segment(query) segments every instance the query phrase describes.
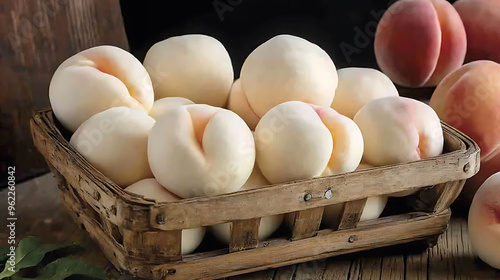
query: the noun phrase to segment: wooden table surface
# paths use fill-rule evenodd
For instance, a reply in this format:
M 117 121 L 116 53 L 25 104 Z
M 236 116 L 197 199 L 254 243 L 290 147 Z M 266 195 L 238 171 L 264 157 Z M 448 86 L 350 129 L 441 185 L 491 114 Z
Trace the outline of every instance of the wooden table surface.
M 281 280 L 302 279 L 306 280 L 319 279 L 407 279 L 500 279 L 500 271 L 492 268 L 480 261 L 471 249 L 468 237 L 466 218 L 454 217 L 447 232 L 441 236 L 436 246 L 421 253 L 404 254 L 401 249 L 395 248 L 388 250 L 380 249 L 376 251 L 337 257 L 253 273 L 229 278 L 231 280 L 254 279 Z M 120 275 L 106 259 L 97 246 L 71 219 L 59 202 L 59 192 L 51 173 L 20 184 L 16 186 L 16 193 L 17 203 L 16 207 L 17 225 L 16 231 L 18 240 L 28 235 L 40 237 L 45 243 L 61 243 L 67 241 L 76 241 L 85 245 L 86 249 L 77 256 L 108 271 L 111 280 L 124 280 L 133 278 Z M 7 211 L 7 190 L 2 190 L 0 194 L 0 221 L 6 221 Z M 0 232 L 0 247 L 6 246 L 7 234 L 3 228 Z

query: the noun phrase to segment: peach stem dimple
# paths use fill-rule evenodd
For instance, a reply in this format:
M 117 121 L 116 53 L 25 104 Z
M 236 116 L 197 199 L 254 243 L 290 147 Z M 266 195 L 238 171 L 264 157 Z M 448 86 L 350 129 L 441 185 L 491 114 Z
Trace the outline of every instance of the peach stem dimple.
M 427 138 L 420 133 L 419 134 L 419 141 L 418 145 L 416 149 L 419 159 L 423 159 L 428 158 L 428 155 L 425 154 L 425 148 L 423 149 L 420 148 L 426 146 L 427 142 Z
M 203 151 L 203 137 L 206 127 L 210 121 L 213 116 L 215 115 L 216 111 L 199 113 L 201 112 L 198 111 L 191 111 L 190 114 L 192 120 L 195 137 L 198 143 L 201 150 Z

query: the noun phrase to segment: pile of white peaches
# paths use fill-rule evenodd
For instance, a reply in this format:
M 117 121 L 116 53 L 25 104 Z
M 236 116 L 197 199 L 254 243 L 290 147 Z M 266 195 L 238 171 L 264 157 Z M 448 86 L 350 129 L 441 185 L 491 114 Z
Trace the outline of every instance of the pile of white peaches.
M 413 161 L 440 155 L 443 149 L 443 134 L 439 118 L 431 107 L 420 101 L 401 97 L 389 78 L 375 69 L 361 68 L 348 68 L 337 70 L 330 56 L 318 46 L 304 39 L 288 35 L 276 36 L 257 47 L 245 60 L 238 79 L 235 80 L 230 55 L 218 40 L 204 35 L 185 35 L 166 39 L 152 46 L 142 64 L 128 52 L 113 46 L 99 46 L 82 51 L 62 63 L 53 76 L 49 91 L 53 112 L 63 127 L 72 132 L 71 145 L 102 173 L 127 191 L 161 202 L 204 196 L 213 196 L 280 183 L 354 171 L 358 169 Z M 196 249 L 205 234 L 205 228 L 183 230 L 182 254 L 187 254 Z M 377 219 L 387 203 L 387 197 L 369 197 L 360 220 Z M 284 220 L 283 214 L 262 218 L 259 233 L 261 240 L 269 237 Z M 227 243 L 230 235 L 230 224 L 211 226 L 214 236 Z M 338 219 L 339 205 L 326 207 L 323 222 L 329 226 Z M 413 192 L 404 192 L 393 196 L 407 196 Z

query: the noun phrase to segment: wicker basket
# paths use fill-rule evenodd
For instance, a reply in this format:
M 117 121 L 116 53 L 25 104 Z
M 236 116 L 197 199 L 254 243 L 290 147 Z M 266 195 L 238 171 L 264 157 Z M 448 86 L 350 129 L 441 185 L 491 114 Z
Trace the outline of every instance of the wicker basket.
M 94 168 L 71 146 L 56 125 L 52 111 L 46 110 L 35 114 L 31 121 L 32 136 L 36 146 L 46 159 L 59 183 L 62 200 L 76 222 L 86 229 L 116 268 L 138 277 L 152 279 L 208 279 L 224 277 L 359 251 L 420 240 L 429 241 L 434 240 L 447 229 L 450 217 L 449 207 L 460 192 L 466 179 L 474 175 L 479 170 L 479 148 L 469 137 L 443 123 L 445 146 L 445 153 L 438 157 L 405 164 L 394 165 L 337 175 L 287 183 L 212 197 L 193 198 L 170 203 L 157 203 L 126 192 Z M 221 249 L 181 256 L 181 229 L 218 224 L 232 221 L 230 246 Z M 367 197 L 388 194 L 420 187 L 420 191 L 410 197 L 412 202 L 407 212 L 386 216 L 372 221 L 358 222 Z M 294 213 L 293 230 L 281 237 L 262 242 L 258 241 L 259 218 L 280 213 Z M 343 203 L 340 221 L 333 229 L 319 229 L 325 205 Z

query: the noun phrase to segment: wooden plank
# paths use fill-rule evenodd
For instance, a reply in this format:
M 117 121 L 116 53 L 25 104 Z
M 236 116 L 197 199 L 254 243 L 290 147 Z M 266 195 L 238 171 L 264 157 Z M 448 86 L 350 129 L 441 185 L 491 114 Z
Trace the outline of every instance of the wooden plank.
M 349 201 L 358 200 L 368 197 L 391 193 L 416 187 L 427 186 L 471 176 L 477 171 L 477 151 L 473 152 L 477 147 L 473 142 L 466 142 L 473 147 L 462 155 L 458 156 L 453 152 L 432 159 L 423 160 L 402 165 L 389 166 L 332 176 L 318 178 L 311 180 L 281 184 L 262 188 L 218 196 L 213 198 L 204 198 L 188 199 L 177 202 L 165 204 L 157 204 L 151 207 L 151 223 L 152 227 L 164 230 L 207 225 L 227 222 L 233 219 L 248 219 L 258 215 L 264 216 L 284 213 L 288 211 L 297 211 Z M 169 213 L 168 221 L 161 225 L 155 224 L 153 217 L 159 213 Z M 444 129 L 446 133 L 460 135 L 459 131 L 450 131 L 445 125 Z M 331 199 L 326 199 L 324 194 L 330 190 L 332 194 Z M 214 210 L 221 215 L 214 216 L 209 214 Z M 306 195 L 312 197 L 307 202 L 303 199 Z M 467 164 L 472 168 L 464 169 Z
M 452 203 L 454 202 L 461 192 L 465 183 L 465 180 L 454 180 L 448 182 L 442 183 L 428 188 L 424 188 L 418 192 L 414 195 L 406 198 L 407 202 L 407 205 L 411 205 L 415 211 L 434 212 L 439 212 L 449 208 Z
M 500 279 L 500 271 L 492 269 L 486 264 L 481 261 L 477 258 L 469 241 L 468 234 L 467 222 L 465 218 L 457 218 L 450 226 L 446 233 L 441 236 L 436 246 L 429 250 L 428 271 L 428 279 Z
M 95 265 L 107 271 L 110 280 L 124 280 L 133 278 L 120 274 L 107 260 L 103 252 L 96 243 L 91 240 L 88 233 L 77 226 L 66 212 L 59 198 L 59 192 L 55 179 L 49 174 L 18 185 L 16 193 L 17 203 L 16 212 L 19 222 L 16 228 L 18 240 L 27 236 L 36 236 L 41 238 L 44 243 L 61 243 L 69 241 L 76 241 L 85 246 L 85 250 L 74 257 Z M 427 278 L 427 261 L 429 254 L 425 252 L 406 255 L 406 271 L 405 275 L 407 280 L 420 279 L 446 279 L 448 274 L 455 275 L 456 279 L 464 278 L 473 279 L 500 279 L 500 271 L 494 269 L 480 261 L 470 246 L 466 218 L 453 217 L 448 232 L 452 231 L 456 232 L 448 238 L 440 238 L 436 247 L 428 252 L 439 249 L 439 254 L 433 255 L 431 260 L 433 264 L 429 266 L 431 277 Z M 367 275 L 380 275 L 380 262 L 375 261 L 387 256 L 384 250 L 379 258 L 366 257 L 365 253 L 348 256 L 341 256 L 327 259 L 323 279 L 346 280 L 349 275 L 357 279 L 355 270 L 351 270 L 351 263 L 356 263 L 359 259 L 362 270 L 362 279 L 369 279 Z M 275 280 L 292 280 L 295 273 L 299 278 L 301 272 L 294 271 L 297 265 L 291 265 L 275 269 Z M 7 203 L 0 203 L 0 220 L 5 220 L 7 212 Z M 246 275 L 247 279 L 259 280 L 261 275 L 266 275 L 274 270 L 269 270 L 265 272 Z M 450 260 L 451 265 L 444 269 L 440 268 L 436 259 L 441 260 L 441 258 Z M 7 235 L 0 231 L 0 244 L 6 244 Z M 6 191 L 0 191 L 0 201 L 6 201 L 8 195 Z M 372 225 L 361 221 L 358 226 L 369 226 Z M 198 253 L 184 258 L 191 259 Z M 401 256 L 401 253 L 395 252 L 395 256 Z M 212 256 L 217 256 L 224 253 L 212 254 Z M 229 280 L 233 280 L 232 276 Z
M 351 272 L 352 261 L 350 260 L 344 260 L 336 258 L 331 258 L 327 260 L 327 262 L 323 276 L 323 279 L 328 280 L 348 280 Z
M 462 167 L 470 161 L 475 162 L 475 157 L 465 157 L 459 160 L 444 155 L 443 158 L 430 162 L 420 161 L 404 165 L 385 167 L 327 177 L 323 177 L 308 181 L 271 186 L 208 198 L 187 199 L 182 201 L 165 204 L 157 204 L 151 207 L 151 215 L 150 220 L 152 227 L 166 230 L 171 229 L 195 227 L 205 225 L 224 223 L 234 219 L 249 219 L 260 215 L 264 216 L 302 210 L 355 200 L 403 190 L 409 187 L 432 185 L 438 181 L 444 181 L 465 176 Z M 153 219 L 156 215 L 169 213 L 166 224 L 155 224 Z M 307 193 L 312 193 L 312 200 L 306 204 L 302 199 Z M 324 199 L 324 193 L 330 189 L 334 194 L 331 199 Z M 416 174 L 425 174 L 425 176 L 416 176 Z M 220 215 L 212 215 L 213 211 Z M 441 175 L 441 171 L 446 173 Z
M 320 260 L 315 260 L 301 263 L 297 265 L 297 269 L 295 275 L 295 280 L 318 280 L 322 279 L 326 268 L 326 260 L 324 259 L 318 259 Z
M 123 229 L 123 245 L 128 255 L 143 260 L 141 261 L 159 264 L 160 263 L 176 261 L 181 259 L 182 230 L 166 231 L 157 231 L 137 232 L 131 231 L 127 229 Z
M 246 274 L 235 276 L 230 278 L 230 280 L 257 280 L 255 279 L 264 280 L 274 280 L 275 270 L 270 270 L 260 271 L 248 274 Z
M 316 235 L 320 227 L 323 214 L 324 210 L 324 207 L 320 207 L 316 208 L 300 211 L 296 212 L 294 219 L 292 233 L 292 240 L 297 240 L 312 237 Z
M 49 169 L 56 180 L 57 182 L 58 187 L 62 190 L 67 188 L 68 186 L 68 184 L 66 180 L 63 175 L 59 172 L 57 170 L 53 165 L 48 162 L 47 163 Z
M 382 273 L 381 269 L 382 265 L 382 258 L 380 257 L 364 257 L 359 260 L 358 260 L 360 264 L 358 267 L 360 268 L 361 278 L 364 279 L 370 280 L 371 279 L 375 280 L 378 279 L 384 279 L 386 278 L 381 278 Z
M 334 226 L 338 230 L 348 229 L 355 228 L 360 220 L 362 214 L 367 200 L 365 197 L 365 199 L 357 200 L 344 203 L 341 210 L 339 219 L 337 220 L 338 224 Z
M 333 204 L 362 199 L 368 197 L 401 191 L 418 186 L 424 186 L 442 182 L 470 177 L 477 171 L 478 158 L 474 155 L 480 150 L 471 140 L 459 132 L 443 124 L 444 131 L 454 137 L 462 139 L 469 149 L 452 152 L 435 158 L 405 164 L 389 166 L 308 180 L 271 186 L 212 197 L 205 197 L 186 199 L 176 202 L 155 204 L 140 197 L 129 194 L 105 177 L 93 167 L 67 143 L 53 123 L 51 111 L 35 115 L 32 124 L 34 141 L 41 152 L 57 169 L 71 185 L 77 185 L 82 197 L 97 211 L 109 217 L 112 223 L 121 224 L 126 228 L 142 231 L 154 229 L 175 230 L 215 224 L 304 210 Z M 475 167 L 464 171 L 463 166 L 467 164 Z M 161 224 L 157 222 L 159 217 L 165 217 Z M 100 201 L 94 198 L 96 192 L 99 193 Z M 307 201 L 303 200 L 307 196 L 311 197 Z M 419 174 L 425 174 L 425 176 L 415 176 Z
M 253 218 L 255 219 L 243 220 L 237 220 L 232 222 L 231 227 L 231 238 L 229 246 L 229 252 L 235 252 L 255 248 L 259 245 L 259 234 L 260 218 Z
M 405 265 L 404 256 L 400 255 L 398 256 L 390 256 L 384 257 L 382 258 L 381 273 L 381 278 L 379 279 L 396 280 L 401 280 L 405 279 Z
M 406 268 L 405 272 L 406 280 L 427 280 L 428 278 L 427 272 L 428 264 L 428 252 L 427 250 L 420 254 L 410 254 L 406 256 Z
M 105 44 L 115 45 L 127 49 L 128 45 L 118 0 L 1 0 L 0 5 L 0 51 L 2 63 L 0 65 L 0 91 L 0 133 L 9 137 L 0 137 L 0 171 L 5 175 L 7 166 L 16 166 L 16 181 L 21 181 L 48 171 L 44 159 L 34 148 L 27 125 L 35 110 L 49 108 L 48 88 L 51 77 L 60 63 L 77 52 L 93 46 Z
M 121 269 L 128 269 L 126 254 L 121 245 L 109 235 L 102 230 L 100 225 L 96 220 L 92 218 L 93 214 L 86 209 L 81 207 L 81 204 L 76 201 L 70 192 L 61 192 L 62 203 L 70 213 L 74 214 L 72 217 L 74 221 L 84 226 L 84 228 L 93 240 L 99 245 L 107 259 L 110 260 L 115 267 Z
M 385 278 L 381 278 L 381 267 L 382 259 L 378 257 L 364 257 L 353 261 L 353 262 L 349 279 L 377 280 L 383 279 Z
M 297 269 L 297 265 L 287 265 L 289 266 L 284 266 L 277 269 L 273 280 L 292 280 L 294 277 Z
M 49 124 L 53 124 L 53 114 L 41 114 L 35 116 L 31 121 L 32 134 L 35 145 L 57 172 L 63 175 L 67 183 L 72 186 L 78 186 L 75 189 L 84 200 L 98 213 L 109 218 L 110 222 L 116 225 L 134 223 L 141 220 L 149 222 L 149 208 L 147 203 L 152 204 L 154 203 L 143 199 L 139 196 L 135 196 L 128 193 L 104 176 L 92 166 L 70 146 L 57 128 L 49 128 Z M 139 201 L 143 202 L 143 205 L 128 204 L 124 207 L 121 199 L 116 200 L 120 196 L 130 202 Z M 120 219 L 117 216 L 119 211 Z
M 122 237 L 120 232 L 118 226 L 110 222 L 109 217 L 101 214 L 99 215 L 93 211 L 91 212 L 93 220 L 98 220 L 100 224 L 106 233 L 110 235 L 113 239 L 120 243 L 122 242 Z M 59 188 L 63 197 L 65 192 L 66 192 L 74 198 L 78 199 L 75 191 L 73 187 L 69 185 L 63 175 L 57 171 L 57 170 L 52 164 L 48 163 L 47 164 L 57 182 Z M 79 203 L 83 207 L 90 207 L 86 201 L 82 201 L 80 198 Z M 69 214 L 74 214 L 73 212 Z M 76 219 L 79 217 L 77 215 Z
M 362 278 L 362 273 L 361 264 L 361 260 L 356 260 L 352 262 L 350 274 L 348 275 L 348 279 L 351 280 L 363 279 Z
M 450 214 L 449 210 L 434 216 L 424 215 L 411 219 L 406 219 L 376 226 L 360 226 L 355 229 L 339 231 L 324 230 L 324 233 L 312 238 L 294 241 L 284 241 L 280 243 L 245 251 L 222 255 L 204 259 L 199 259 L 155 266 L 131 262 L 131 267 L 137 277 L 152 277 L 157 280 L 165 276 L 167 271 L 176 271 L 175 275 L 169 275 L 170 279 L 202 279 L 218 277 L 224 277 L 296 263 L 364 250 L 368 248 L 375 248 L 407 242 L 421 239 L 431 234 L 445 231 Z
M 466 180 L 459 180 L 457 181 L 452 181 L 437 185 L 436 187 L 437 196 L 438 198 L 434 206 L 433 211 L 435 212 L 439 212 L 449 208 L 450 206 L 460 194 L 462 190 Z
M 104 231 L 108 234 L 115 240 L 120 243 L 124 242 L 123 241 L 123 238 L 121 234 L 118 226 L 110 222 L 109 218 L 106 216 L 102 216 L 101 214 L 100 222 Z

